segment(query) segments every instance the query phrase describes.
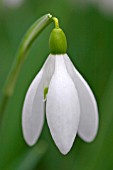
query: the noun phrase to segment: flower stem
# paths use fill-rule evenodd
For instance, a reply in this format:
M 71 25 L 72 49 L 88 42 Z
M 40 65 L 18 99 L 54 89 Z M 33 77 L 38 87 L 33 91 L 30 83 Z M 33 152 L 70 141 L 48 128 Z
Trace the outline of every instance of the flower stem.
M 19 73 L 23 63 L 25 60 L 28 52 L 31 46 L 34 41 L 45 28 L 53 21 L 52 19 L 52 15 L 48 14 L 46 14 L 40 18 L 29 28 L 24 37 L 21 43 L 19 48 L 14 62 L 11 68 L 11 70 L 8 76 L 4 86 L 2 100 L 1 99 L 0 111 L 0 115 L 2 119 L 2 117 L 4 112 L 8 101 L 11 96 L 12 96 Z
M 59 22 L 57 18 L 55 17 L 52 18 L 55 24 L 55 28 L 59 28 Z

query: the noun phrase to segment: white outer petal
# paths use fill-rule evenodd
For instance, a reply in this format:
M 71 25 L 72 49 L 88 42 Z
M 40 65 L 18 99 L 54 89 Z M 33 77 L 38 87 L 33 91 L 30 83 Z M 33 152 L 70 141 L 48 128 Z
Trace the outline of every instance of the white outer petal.
M 80 103 L 80 121 L 78 131 L 79 136 L 84 140 L 87 142 L 89 142 L 93 141 L 97 133 L 98 127 L 98 111 L 96 101 L 94 96 L 88 84 L 87 83 L 76 69 L 73 65 L 66 53 L 65 57 L 65 61 L 68 71 L 68 72 L 72 78 L 74 82 L 77 89 L 78 94 Z
M 26 95 L 23 108 L 22 115 L 22 126 L 24 138 L 27 144 L 31 146 L 34 144 L 35 144 L 39 137 L 40 133 L 41 132 L 44 120 L 44 104 L 45 106 L 44 99 L 44 92 L 45 82 L 47 86 L 48 85 L 51 77 L 53 73 L 54 67 L 54 60 L 53 56 L 50 55 L 44 65 L 40 72 L 37 75 L 31 84 Z
M 26 96 L 23 108 L 22 119 L 22 125 L 24 138 L 27 144 L 31 146 L 31 145 L 35 144 L 36 141 L 39 136 L 43 125 L 44 113 L 44 107 L 43 96 L 43 92 L 40 85 L 39 85 L 41 81 L 43 73 L 43 70 L 41 70 L 33 81 L 29 88 L 29 89 Z M 38 110 L 39 113 L 37 113 L 37 107 L 34 108 L 35 112 L 31 111 L 33 110 L 33 104 L 35 95 L 36 93 L 37 87 L 38 85 L 38 92 L 39 98 L 37 102 L 37 103 L 39 102 L 38 106 L 39 105 L 40 106 Z
M 78 95 L 75 87 L 73 82 L 71 78 L 67 72 L 65 64 L 63 55 L 56 55 L 55 60 L 55 72 L 50 83 L 49 89 L 47 97 L 46 112 L 47 120 L 50 130 L 52 136 L 57 146 L 61 152 L 61 153 L 66 154 L 68 153 L 71 148 L 75 138 L 78 128 L 80 112 L 80 108 L 79 104 Z

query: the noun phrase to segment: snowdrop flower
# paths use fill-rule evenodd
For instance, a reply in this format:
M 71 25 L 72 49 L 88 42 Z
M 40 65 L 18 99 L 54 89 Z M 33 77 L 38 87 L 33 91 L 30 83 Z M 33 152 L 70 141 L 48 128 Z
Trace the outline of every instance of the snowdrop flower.
M 97 133 L 98 125 L 98 113 L 96 101 L 92 92 L 86 81 L 83 78 L 74 66 L 66 53 L 67 44 L 65 35 L 63 31 L 57 26 L 52 32 L 50 36 L 50 47 L 51 53 L 47 59 L 44 65 L 40 71 L 36 76 L 30 86 L 26 95 L 23 108 L 22 118 L 22 122 L 23 132 L 24 138 L 27 144 L 31 146 L 35 144 L 39 137 L 44 123 L 44 113 L 46 109 L 46 116 L 48 125 L 53 139 L 55 143 L 61 152 L 63 154 L 67 154 L 70 150 L 77 134 L 86 142 L 91 142 L 95 137 Z

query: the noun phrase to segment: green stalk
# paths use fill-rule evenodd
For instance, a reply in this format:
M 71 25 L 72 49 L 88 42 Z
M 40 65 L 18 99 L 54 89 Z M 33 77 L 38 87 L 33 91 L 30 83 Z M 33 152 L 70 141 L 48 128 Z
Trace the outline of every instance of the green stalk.
M 29 28 L 24 37 L 21 43 L 16 56 L 15 59 L 15 60 L 12 66 L 9 74 L 5 83 L 4 90 L 3 89 L 3 94 L 0 107 L 0 116 L 2 116 L 5 110 L 7 103 L 9 99 L 12 95 L 14 91 L 15 85 L 17 81 L 18 76 L 23 63 L 25 60 L 29 50 L 31 46 L 34 41 L 39 35 L 53 20 L 52 21 L 52 16 L 50 14 L 46 14 L 40 18 Z

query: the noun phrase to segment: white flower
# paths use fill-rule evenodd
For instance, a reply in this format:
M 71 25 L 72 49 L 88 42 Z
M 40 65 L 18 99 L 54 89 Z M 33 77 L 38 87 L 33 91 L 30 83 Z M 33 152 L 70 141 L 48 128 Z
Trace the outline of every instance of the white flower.
M 80 74 L 73 65 L 69 58 L 66 54 L 58 55 L 54 55 L 50 54 L 47 60 L 41 70 L 37 75 L 30 86 L 26 95 L 24 104 L 23 108 L 22 121 L 23 132 L 26 143 L 31 146 L 35 144 L 39 137 L 43 126 L 44 120 L 44 116 L 45 108 L 46 106 L 46 116 L 49 128 L 53 139 L 55 143 L 61 152 L 63 154 L 67 154 L 71 148 L 73 144 L 75 138 L 77 133 L 85 142 L 91 142 L 95 137 L 97 133 L 98 127 L 98 113 L 96 101 L 92 92 L 90 88 L 86 82 Z M 46 96 L 46 103 L 44 100 L 44 89 L 48 86 L 48 92 Z

